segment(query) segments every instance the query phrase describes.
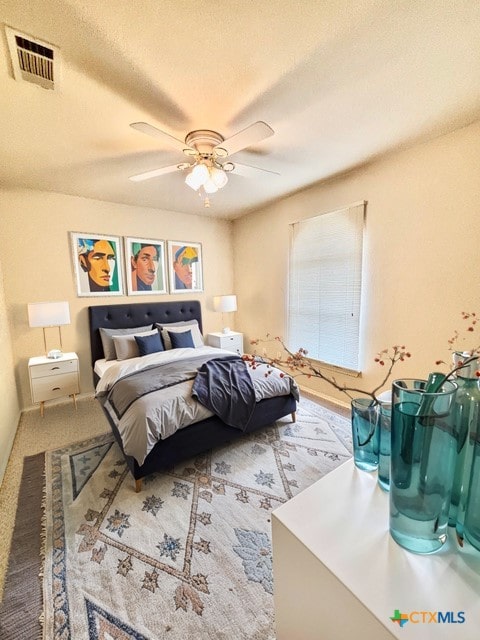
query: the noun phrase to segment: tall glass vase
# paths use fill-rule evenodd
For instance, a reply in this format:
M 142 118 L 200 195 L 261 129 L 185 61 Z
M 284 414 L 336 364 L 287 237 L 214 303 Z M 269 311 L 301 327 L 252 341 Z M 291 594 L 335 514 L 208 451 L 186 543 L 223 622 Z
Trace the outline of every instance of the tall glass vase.
M 452 407 L 458 385 L 446 380 L 436 392 L 425 392 L 427 380 L 394 380 L 392 387 L 392 398 L 390 504 L 390 532 L 395 541 L 407 550 L 418 553 L 432 553 L 443 545 L 447 536 L 448 516 L 459 434 L 454 425 Z
M 449 515 L 449 526 L 456 526 L 457 536 L 460 542 L 463 538 L 463 531 L 468 490 L 469 487 L 475 440 L 479 431 L 480 419 L 480 380 L 476 377 L 463 377 L 463 370 L 461 375 L 457 375 L 456 381 L 458 388 L 454 405 L 454 418 L 455 426 L 459 433 L 456 462 L 452 491 Z
M 465 512 L 465 518 L 463 531 L 465 539 L 480 552 L 480 433 L 477 432 L 474 446 L 474 450 L 470 476 L 469 488 L 468 491 Z
M 358 468 L 364 471 L 373 471 L 377 469 L 379 457 L 379 444 L 378 421 L 379 404 L 370 399 L 364 398 L 357 398 L 351 400 L 352 432 L 354 463 Z
M 385 491 L 389 491 L 390 485 L 390 466 L 391 444 L 391 403 L 387 402 L 381 402 L 379 409 L 379 454 L 378 477 L 378 485 Z
M 389 491 L 390 481 L 390 465 L 391 443 L 391 404 L 392 392 L 389 390 L 382 393 L 377 397 L 379 404 L 378 429 L 379 433 L 379 448 L 378 481 L 379 486 L 385 491 Z

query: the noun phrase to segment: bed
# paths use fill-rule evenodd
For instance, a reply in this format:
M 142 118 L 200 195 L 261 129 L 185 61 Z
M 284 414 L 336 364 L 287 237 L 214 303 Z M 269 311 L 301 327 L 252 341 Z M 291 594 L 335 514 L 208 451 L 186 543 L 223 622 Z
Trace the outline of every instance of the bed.
M 146 370 L 141 375 L 150 377 L 150 371 L 154 372 L 161 365 L 153 360 L 172 361 L 173 351 L 128 359 L 117 362 L 105 361 L 104 345 L 100 329 L 105 337 L 105 330 L 129 330 L 139 327 L 155 329 L 157 324 L 168 329 L 186 323 L 195 324 L 202 334 L 202 318 L 200 301 L 181 301 L 89 306 L 89 318 L 91 358 L 96 394 L 135 481 L 135 491 L 141 491 L 142 478 L 154 472 L 168 469 L 182 461 L 260 429 L 289 414 L 295 421 L 296 401 L 297 396 L 295 385 L 291 379 L 289 388 L 283 387 L 275 391 L 281 395 L 257 400 L 246 424 L 235 427 L 228 425 L 219 416 L 207 411 L 207 416 L 200 411 L 192 418 L 195 422 L 182 427 L 165 437 L 160 434 L 157 442 L 151 443 L 145 456 L 131 455 L 130 443 L 125 444 L 125 435 L 122 422 L 118 418 L 118 411 L 112 411 L 111 403 L 115 388 L 117 399 L 122 398 L 121 385 L 128 384 L 137 377 L 131 373 L 142 369 L 145 360 Z M 175 349 L 175 356 L 192 357 L 188 362 L 191 368 L 210 359 L 235 360 L 235 356 L 214 348 L 203 346 L 197 349 Z M 156 396 L 153 392 L 149 397 L 150 405 Z M 180 386 L 193 383 L 190 378 L 186 383 L 181 382 Z M 152 422 L 150 417 L 144 422 L 150 426 Z M 117 338 L 118 344 L 129 341 Z M 134 403 L 140 405 L 143 398 Z M 281 375 L 282 379 L 290 377 Z

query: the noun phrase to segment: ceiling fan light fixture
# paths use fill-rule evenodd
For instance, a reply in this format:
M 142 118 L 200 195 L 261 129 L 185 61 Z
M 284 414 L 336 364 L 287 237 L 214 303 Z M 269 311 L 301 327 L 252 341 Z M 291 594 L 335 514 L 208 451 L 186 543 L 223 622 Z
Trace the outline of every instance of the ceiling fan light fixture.
M 190 173 L 185 177 L 185 183 L 194 190 L 198 190 L 209 178 L 209 174 L 208 167 L 201 163 L 195 165 Z
M 218 191 L 218 188 L 213 179 L 210 178 L 203 184 L 203 188 L 206 193 L 211 194 L 212 194 Z
M 228 180 L 227 174 L 225 172 L 222 168 L 213 167 L 210 171 L 210 177 L 211 179 L 218 189 L 222 188 L 227 184 Z
M 209 170 L 205 163 L 198 163 L 193 167 L 192 172 L 198 180 L 201 180 L 206 181 L 209 177 Z
M 196 180 L 192 172 L 190 172 L 185 178 L 185 183 L 191 188 L 196 191 L 200 188 L 201 184 L 198 180 Z

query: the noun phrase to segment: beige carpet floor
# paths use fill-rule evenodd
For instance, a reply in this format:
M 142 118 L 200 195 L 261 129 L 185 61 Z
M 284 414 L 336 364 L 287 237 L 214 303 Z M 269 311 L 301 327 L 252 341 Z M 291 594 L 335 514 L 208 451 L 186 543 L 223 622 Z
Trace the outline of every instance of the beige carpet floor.
M 82 439 L 109 432 L 110 428 L 98 402 L 92 397 L 81 398 L 77 403 L 77 411 L 75 411 L 72 402 L 46 405 L 44 419 L 40 418 L 39 409 L 24 411 L 21 417 L 14 444 L 0 491 L 0 601 L 3 596 L 4 583 L 14 524 L 24 457 L 59 447 Z

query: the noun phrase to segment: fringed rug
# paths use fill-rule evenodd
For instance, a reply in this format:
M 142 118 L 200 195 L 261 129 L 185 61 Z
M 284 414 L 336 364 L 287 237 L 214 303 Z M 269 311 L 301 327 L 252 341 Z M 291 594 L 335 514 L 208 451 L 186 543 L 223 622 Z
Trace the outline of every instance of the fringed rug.
M 40 640 L 42 636 L 42 628 L 39 620 L 42 608 L 42 592 L 41 583 L 38 577 L 41 570 L 41 556 L 42 552 L 41 537 L 42 503 L 44 481 L 45 453 L 25 457 L 16 513 L 15 525 L 10 549 L 8 569 L 6 573 L 5 586 L 2 601 L 0 605 L 0 640 Z
M 295 424 L 288 417 L 257 433 L 144 480 L 143 492 L 135 493 L 132 480 L 119 449 L 110 434 L 46 453 L 46 547 L 44 581 L 44 633 L 47 640 L 144 640 L 197 638 L 267 640 L 275 638 L 274 624 L 271 531 L 271 511 L 351 457 L 350 420 L 302 398 Z

